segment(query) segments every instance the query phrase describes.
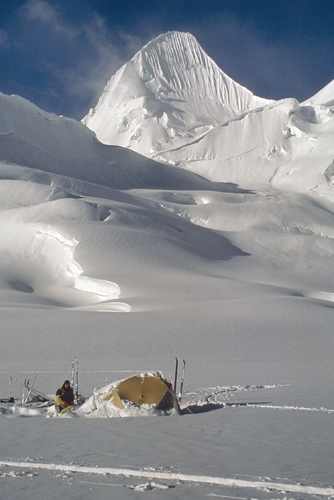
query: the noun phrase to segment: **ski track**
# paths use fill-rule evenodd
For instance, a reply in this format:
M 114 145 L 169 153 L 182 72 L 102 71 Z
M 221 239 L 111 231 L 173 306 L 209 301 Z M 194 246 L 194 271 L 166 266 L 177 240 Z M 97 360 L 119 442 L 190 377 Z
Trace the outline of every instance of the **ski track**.
M 334 413 L 334 409 L 329 409 L 321 407 L 319 408 L 314 408 L 316 407 L 310 408 L 305 407 L 287 406 L 268 405 L 262 404 L 264 405 L 258 404 L 247 404 L 246 407 L 251 408 L 261 408 L 277 410 L 287 410 L 306 411 L 319 412 Z
M 232 487 L 258 489 L 267 491 L 269 490 L 284 493 L 288 492 L 293 493 L 334 497 L 334 488 L 330 487 L 306 486 L 299 484 L 293 484 L 274 482 L 265 480 L 259 481 L 242 480 L 233 478 L 224 478 L 207 476 L 191 475 L 179 473 L 165 472 L 158 472 L 154 470 L 146 471 L 145 470 L 137 471 L 131 469 L 92 467 L 68 465 L 26 462 L 0 461 L 0 467 L 5 467 L 34 469 L 75 473 L 79 473 L 99 475 L 124 476 L 152 479 L 156 479 L 172 481 L 179 481 L 189 483 L 198 483 Z M 15 472 L 10 472 L 9 475 L 14 476 Z M 8 476 L 7 472 L 4 476 Z

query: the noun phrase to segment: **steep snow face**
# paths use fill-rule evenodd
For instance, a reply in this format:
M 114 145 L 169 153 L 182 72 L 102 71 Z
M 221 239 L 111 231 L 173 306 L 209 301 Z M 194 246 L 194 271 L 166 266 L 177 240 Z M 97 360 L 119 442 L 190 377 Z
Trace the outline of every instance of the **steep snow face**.
M 154 39 L 140 51 L 112 77 L 98 103 L 82 121 L 95 132 L 100 141 L 106 144 L 116 144 L 128 147 L 143 154 L 152 153 L 183 144 L 203 133 L 215 125 L 223 123 L 245 111 L 264 105 L 268 101 L 255 97 L 252 93 L 229 78 L 203 50 L 192 35 L 186 33 L 170 32 Z

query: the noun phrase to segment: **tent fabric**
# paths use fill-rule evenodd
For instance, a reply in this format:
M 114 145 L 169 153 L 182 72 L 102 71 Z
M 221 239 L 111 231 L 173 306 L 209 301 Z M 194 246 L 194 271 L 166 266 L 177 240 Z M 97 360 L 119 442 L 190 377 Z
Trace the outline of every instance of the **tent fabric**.
M 113 404 L 120 409 L 124 408 L 123 400 L 130 401 L 139 407 L 144 404 L 156 405 L 156 409 L 166 409 L 175 408 L 179 411 L 179 406 L 178 401 L 172 389 L 172 385 L 168 382 L 161 379 L 151 374 L 145 374 L 143 375 L 136 375 L 120 382 L 105 398 L 105 400 L 112 400 Z

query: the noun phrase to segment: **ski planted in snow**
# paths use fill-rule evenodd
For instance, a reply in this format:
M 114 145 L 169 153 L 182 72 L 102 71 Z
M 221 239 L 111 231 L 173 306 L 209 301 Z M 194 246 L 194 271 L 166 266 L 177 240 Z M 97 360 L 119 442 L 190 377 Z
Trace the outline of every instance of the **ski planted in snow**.
M 176 395 L 177 378 L 178 366 L 178 358 L 175 358 L 176 362 L 175 372 L 174 387 L 174 394 Z
M 10 399 L 12 395 L 13 389 L 17 381 L 17 377 L 13 382 L 11 374 L 10 376 L 9 374 L 9 387 L 8 400 Z
M 74 403 L 77 404 L 78 404 L 78 358 L 75 358 L 76 362 L 75 371 L 75 386 Z
M 180 405 L 181 401 L 183 389 L 184 378 L 185 370 L 186 363 L 184 359 L 183 361 L 183 366 L 182 370 L 181 379 L 180 388 L 178 396 L 179 403 Z
M 71 365 L 72 363 L 71 370 L 71 387 L 74 393 L 74 362 L 72 358 L 71 360 Z

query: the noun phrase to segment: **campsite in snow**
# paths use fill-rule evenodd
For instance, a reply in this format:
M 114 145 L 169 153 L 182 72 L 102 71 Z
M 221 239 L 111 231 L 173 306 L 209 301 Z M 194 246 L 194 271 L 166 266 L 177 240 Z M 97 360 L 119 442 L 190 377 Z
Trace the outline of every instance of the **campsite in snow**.
M 268 500 L 334 498 L 333 460 L 334 416 L 333 366 L 334 268 L 334 81 L 302 103 L 291 97 L 277 101 L 261 98 L 234 81 L 206 54 L 192 34 L 174 31 L 155 37 L 112 76 L 95 107 L 80 121 L 49 113 L 17 95 L 0 94 L 0 288 L 1 328 L 0 425 L 0 489 L 2 498 L 46 499 L 67 498 L 126 499 L 143 498 L 200 499 L 208 497 Z M 78 403 L 67 414 L 56 413 L 56 389 L 71 378 L 78 387 Z M 129 378 L 139 384 L 138 393 L 126 392 Z M 78 358 L 78 381 L 71 365 Z M 147 393 L 142 388 L 145 380 L 153 383 Z M 181 393 L 182 360 L 186 364 Z M 179 362 L 175 378 L 175 357 Z

